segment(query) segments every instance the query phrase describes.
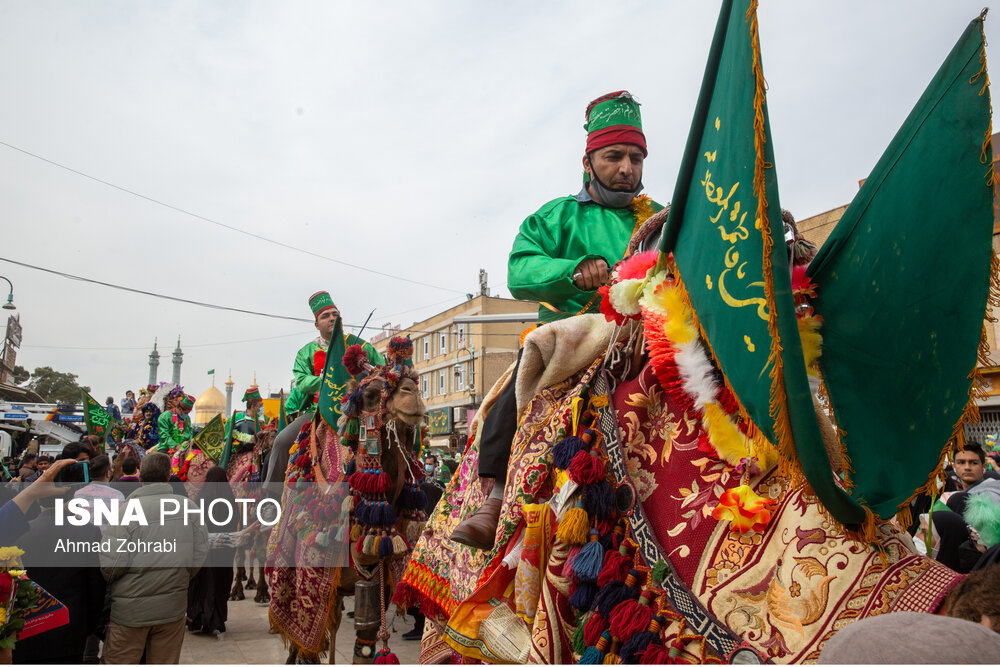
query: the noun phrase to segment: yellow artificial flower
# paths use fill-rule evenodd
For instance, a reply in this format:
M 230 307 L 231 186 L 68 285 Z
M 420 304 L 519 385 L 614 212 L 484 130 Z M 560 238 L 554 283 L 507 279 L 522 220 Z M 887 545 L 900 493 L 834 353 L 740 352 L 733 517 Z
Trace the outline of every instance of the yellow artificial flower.
M 9 546 L 7 547 L 0 547 L 0 563 L 5 563 L 14 561 L 20 558 L 24 553 L 22 550 L 15 546 Z
M 1 607 L 0 608 L 0 626 L 2 626 L 6 623 L 7 619 L 7 613 L 5 608 Z

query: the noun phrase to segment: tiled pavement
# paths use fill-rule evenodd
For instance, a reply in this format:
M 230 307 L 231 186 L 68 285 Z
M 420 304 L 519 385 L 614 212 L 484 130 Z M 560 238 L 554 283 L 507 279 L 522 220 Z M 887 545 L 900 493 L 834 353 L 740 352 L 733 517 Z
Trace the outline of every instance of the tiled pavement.
M 243 601 L 229 602 L 227 632 L 218 637 L 187 632 L 182 647 L 180 664 L 284 664 L 288 653 L 278 635 L 269 634 L 267 606 L 255 603 L 252 599 L 253 591 L 248 591 L 248 597 Z M 392 623 L 390 645 L 402 664 L 414 664 L 418 661 L 420 641 L 403 641 L 401 634 L 413 628 L 413 619 L 408 617 L 398 618 Z M 351 664 L 354 640 L 353 629 L 353 620 L 346 617 L 346 611 L 353 609 L 353 596 L 345 599 L 345 615 L 336 639 L 333 664 Z

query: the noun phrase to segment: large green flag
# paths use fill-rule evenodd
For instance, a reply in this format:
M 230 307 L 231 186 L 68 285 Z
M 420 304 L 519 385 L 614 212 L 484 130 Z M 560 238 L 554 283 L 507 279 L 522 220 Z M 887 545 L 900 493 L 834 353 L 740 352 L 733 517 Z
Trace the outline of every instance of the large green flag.
M 823 317 L 821 369 L 851 466 L 852 495 L 884 519 L 894 515 L 928 479 L 928 473 L 935 469 L 950 438 L 962 443 L 964 421 L 976 411 L 971 392 L 991 279 L 991 240 L 994 221 L 990 101 L 984 46 L 982 16 L 972 21 L 944 62 L 810 266 L 809 272 L 817 286 L 816 312 Z
M 202 451 L 210 458 L 224 467 L 226 466 L 222 462 L 223 453 L 226 446 L 227 430 L 222 417 L 220 413 L 209 421 L 206 425 L 194 438 L 193 443 L 193 447 Z
M 343 357 L 346 351 L 341 318 L 338 316 L 326 355 L 326 361 L 321 383 L 318 391 L 319 397 L 318 401 L 317 416 L 323 420 L 329 428 L 335 431 L 337 427 L 337 421 L 342 414 L 341 405 L 341 399 L 345 396 L 351 376 L 343 366 Z
M 98 437 L 102 443 L 105 441 L 114 421 L 111 415 L 87 392 L 81 389 L 81 393 L 85 419 L 88 434 L 93 435 Z
M 760 446 L 774 446 L 781 458 L 795 470 L 796 451 L 823 449 L 807 379 L 793 303 L 770 132 L 758 36 L 755 0 L 724 0 L 721 10 L 661 244 L 661 264 L 672 251 L 679 277 L 715 361 L 751 424 L 750 437 Z M 836 487 L 828 464 L 820 466 L 803 457 L 802 471 L 823 503 L 842 523 L 859 524 L 865 514 Z

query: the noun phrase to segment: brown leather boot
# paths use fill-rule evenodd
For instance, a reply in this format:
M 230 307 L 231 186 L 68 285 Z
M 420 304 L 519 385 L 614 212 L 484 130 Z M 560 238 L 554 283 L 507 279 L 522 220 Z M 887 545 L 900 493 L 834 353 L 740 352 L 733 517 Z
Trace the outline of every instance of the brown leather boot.
M 479 510 L 456 527 L 451 536 L 451 540 L 477 549 L 488 550 L 494 546 L 501 508 L 502 499 L 492 497 L 487 499 Z

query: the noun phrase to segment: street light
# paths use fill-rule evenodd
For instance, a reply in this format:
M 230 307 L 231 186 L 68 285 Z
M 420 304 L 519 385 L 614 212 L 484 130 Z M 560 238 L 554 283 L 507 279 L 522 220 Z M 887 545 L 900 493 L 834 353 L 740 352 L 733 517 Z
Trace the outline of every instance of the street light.
M 0 277 L 7 282 L 10 287 L 10 291 L 6 303 L 2 307 L 2 309 L 7 310 L 14 310 L 17 308 L 13 303 L 13 290 L 12 283 L 6 277 L 0 276 Z
M 460 349 L 470 350 L 471 354 L 468 360 L 470 364 L 466 391 L 469 391 L 471 400 L 474 405 L 476 396 L 475 373 L 475 345 L 471 345 L 471 349 L 462 341 L 459 348 Z M 462 363 L 457 355 L 454 367 L 454 374 L 456 381 L 462 377 Z

